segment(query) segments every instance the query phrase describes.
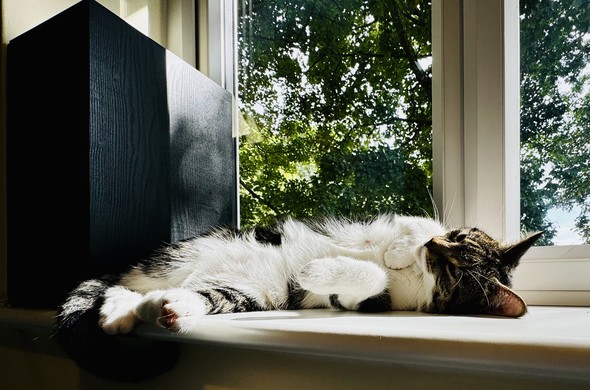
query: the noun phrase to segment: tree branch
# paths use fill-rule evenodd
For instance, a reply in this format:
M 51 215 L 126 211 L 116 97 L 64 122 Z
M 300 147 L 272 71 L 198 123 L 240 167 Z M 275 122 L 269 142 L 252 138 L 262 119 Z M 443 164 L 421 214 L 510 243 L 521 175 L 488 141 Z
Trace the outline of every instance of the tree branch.
M 266 206 L 272 210 L 277 216 L 282 215 L 282 213 L 270 203 L 265 200 L 251 188 L 240 178 L 239 181 L 240 185 L 254 198 L 258 201 Z
M 408 38 L 405 28 L 402 22 L 402 16 L 401 16 L 397 0 L 393 0 L 391 3 L 391 10 L 394 21 L 395 28 L 401 43 L 403 49 L 409 62 L 410 68 L 414 74 L 418 82 L 425 91 L 429 94 L 431 93 L 431 80 L 424 71 L 418 62 L 417 57 Z

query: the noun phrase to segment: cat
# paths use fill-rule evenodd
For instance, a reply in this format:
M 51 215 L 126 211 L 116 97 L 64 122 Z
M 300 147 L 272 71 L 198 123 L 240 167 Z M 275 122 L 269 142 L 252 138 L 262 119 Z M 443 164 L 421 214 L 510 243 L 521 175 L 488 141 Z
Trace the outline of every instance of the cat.
M 85 281 L 72 291 L 58 310 L 56 321 L 56 333 L 63 344 L 72 344 L 73 337 L 98 337 L 98 333 L 111 335 L 131 332 L 139 321 L 155 324 L 175 333 L 186 333 L 198 327 L 203 316 L 212 314 L 270 310 L 324 308 L 370 312 L 405 310 L 435 313 L 482 314 L 516 317 L 524 315 L 528 309 L 524 300 L 511 289 L 511 274 L 521 258 L 542 233 L 530 234 L 512 245 L 499 242 L 477 228 L 448 229 L 442 224 L 431 218 L 381 214 L 370 220 L 360 221 L 332 218 L 315 221 L 301 221 L 289 218 L 273 226 L 242 231 L 231 229 L 217 229 L 207 234 L 163 247 L 150 259 L 132 267 L 124 274 Z M 78 353 L 87 354 L 86 347 L 80 347 Z

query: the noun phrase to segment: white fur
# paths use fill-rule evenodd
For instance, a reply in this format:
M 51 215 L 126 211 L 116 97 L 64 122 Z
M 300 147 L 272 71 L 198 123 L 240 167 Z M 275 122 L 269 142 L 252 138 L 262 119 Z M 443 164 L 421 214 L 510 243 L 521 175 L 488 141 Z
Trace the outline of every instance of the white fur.
M 131 291 L 121 286 L 115 286 L 108 289 L 105 294 L 105 301 L 100 310 L 100 317 L 99 324 L 106 333 L 110 334 L 123 333 L 127 333 L 131 331 L 135 325 L 138 319 L 135 313 L 135 309 L 142 299 L 142 295 L 136 292 Z
M 374 263 L 341 256 L 331 258 L 314 259 L 307 263 L 301 272 L 297 275 L 299 283 L 303 288 L 319 295 L 338 294 L 340 303 L 346 308 L 352 310 L 357 309 L 359 303 L 383 291 L 387 285 L 387 276 L 385 270 Z
M 197 294 L 186 289 L 176 288 L 176 289 L 152 291 L 145 296 L 137 307 L 136 312 L 139 319 L 148 322 L 155 323 L 172 331 L 184 333 L 194 328 L 200 318 L 206 314 L 206 306 L 201 297 Z
M 122 278 L 122 287 L 110 290 L 101 312 L 101 324 L 107 333 L 128 331 L 138 319 L 159 323 L 170 328 L 160 315 L 175 312 L 174 331 L 186 331 L 194 327 L 205 312 L 205 303 L 195 292 L 213 285 L 228 285 L 253 297 L 260 305 L 269 309 L 283 309 L 288 301 L 288 282 L 295 280 L 304 288 L 312 292 L 302 301 L 305 307 L 327 306 L 330 294 L 338 294 L 340 303 L 348 309 L 355 309 L 361 301 L 380 292 L 387 286 L 390 290 L 393 310 L 420 310 L 432 302 L 433 277 L 427 272 L 421 253 L 422 246 L 434 236 L 445 234 L 444 226 L 428 218 L 383 215 L 368 223 L 329 220 L 322 226 L 324 234 L 319 234 L 302 222 L 287 220 L 283 225 L 281 246 L 263 245 L 256 241 L 253 234 L 232 239 L 219 235 L 211 235 L 182 243 L 176 260 L 178 264 L 157 277 L 146 275 L 137 268 Z

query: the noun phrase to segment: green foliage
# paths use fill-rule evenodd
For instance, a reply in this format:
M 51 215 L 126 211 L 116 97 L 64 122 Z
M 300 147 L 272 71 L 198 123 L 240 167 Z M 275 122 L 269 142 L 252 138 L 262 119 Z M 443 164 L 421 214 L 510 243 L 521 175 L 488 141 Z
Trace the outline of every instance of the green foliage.
M 550 243 L 555 233 L 555 226 L 545 218 L 547 210 L 556 206 L 571 210 L 574 205 L 580 206 L 581 212 L 576 221 L 577 230 L 590 244 L 590 230 L 587 225 L 590 214 L 590 67 L 590 8 L 587 0 L 521 0 L 521 71 L 522 75 L 521 90 L 521 207 L 523 211 L 521 221 L 524 230 L 545 230 L 544 243 Z
M 347 0 L 329 2 L 310 0 L 252 0 L 241 11 L 249 11 L 240 18 L 240 62 L 242 111 L 246 130 L 241 139 L 240 155 L 241 185 L 241 221 L 243 226 L 270 222 L 285 214 L 301 218 L 323 215 L 357 216 L 382 211 L 415 214 L 433 213 L 428 191 L 431 184 L 431 72 L 417 64 L 417 60 L 430 57 L 430 3 L 425 1 Z

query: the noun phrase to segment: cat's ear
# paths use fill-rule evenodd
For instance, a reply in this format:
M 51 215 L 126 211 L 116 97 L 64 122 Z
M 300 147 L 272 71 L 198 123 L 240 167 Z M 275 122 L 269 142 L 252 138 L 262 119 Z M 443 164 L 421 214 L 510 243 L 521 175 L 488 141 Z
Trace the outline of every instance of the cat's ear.
M 502 259 L 503 264 L 509 266 L 513 268 L 517 265 L 520 259 L 544 232 L 537 232 L 526 237 L 517 243 L 511 245 L 505 248 Z
M 508 287 L 499 282 L 497 279 L 493 279 L 497 286 L 497 290 L 491 302 L 490 314 L 509 317 L 519 317 L 527 313 L 527 306 L 524 300 L 516 293 Z

